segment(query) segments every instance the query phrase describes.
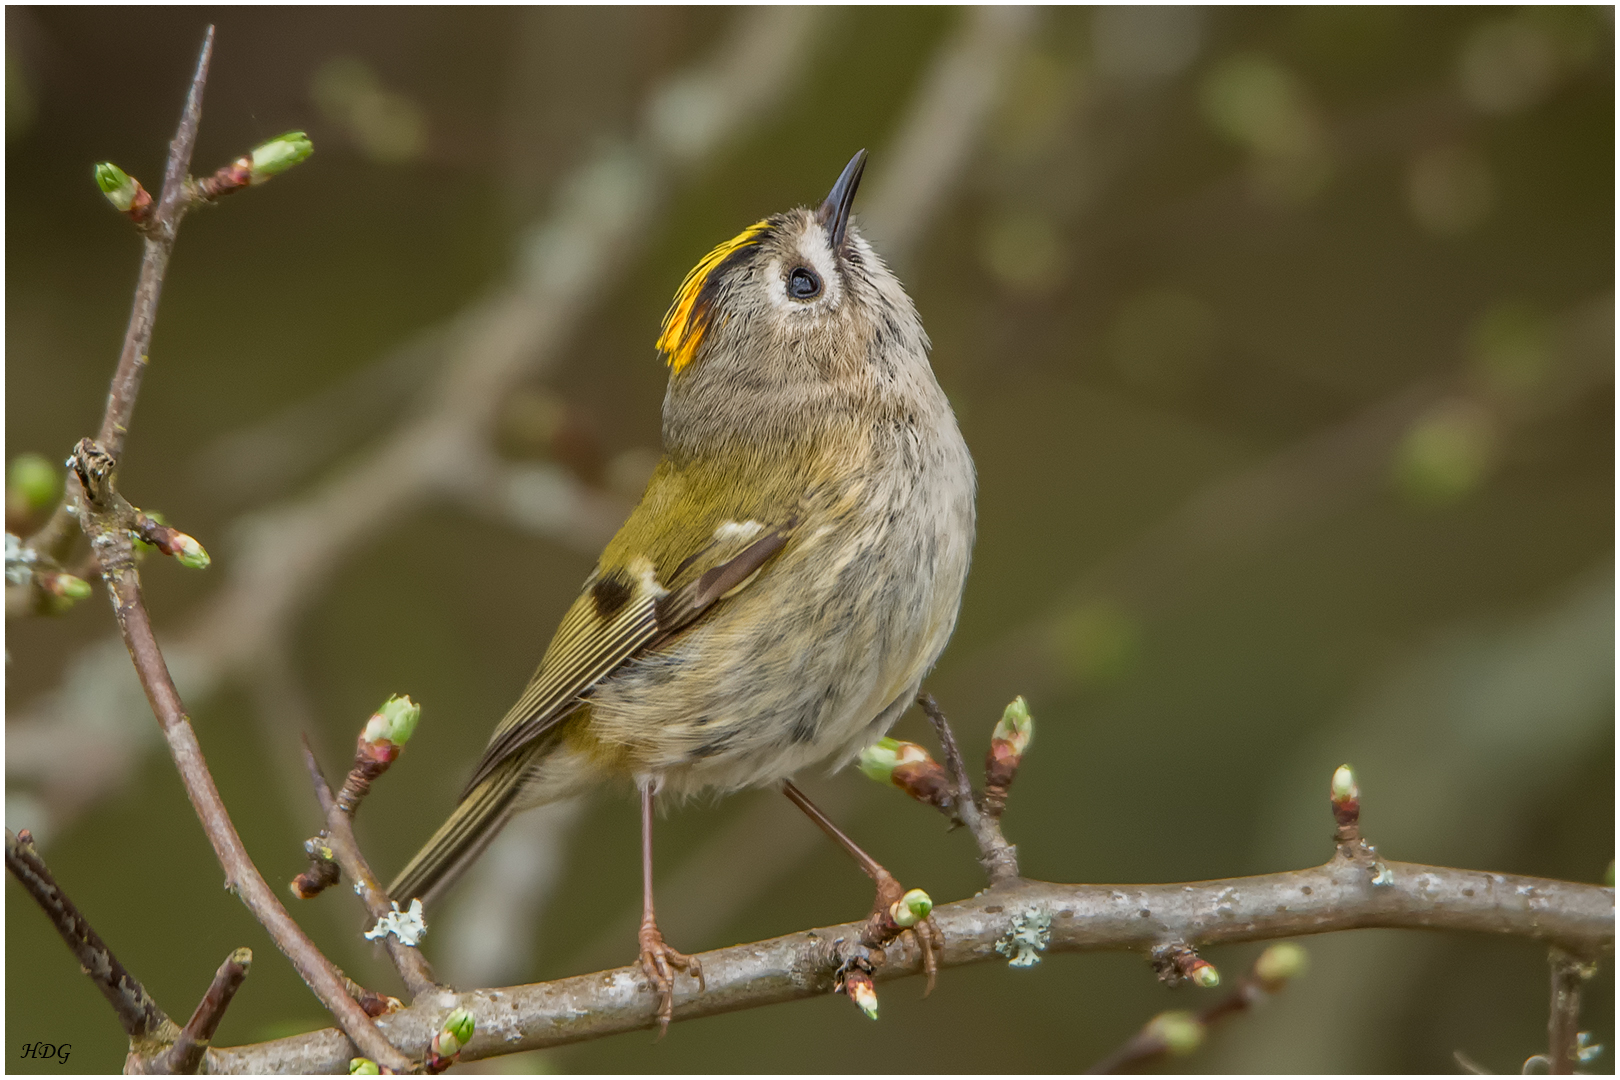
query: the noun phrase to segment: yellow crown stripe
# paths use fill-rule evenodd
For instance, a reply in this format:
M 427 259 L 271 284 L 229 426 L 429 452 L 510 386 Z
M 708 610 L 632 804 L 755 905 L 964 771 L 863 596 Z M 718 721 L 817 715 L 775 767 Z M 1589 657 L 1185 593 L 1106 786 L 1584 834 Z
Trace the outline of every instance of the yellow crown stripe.
M 656 348 L 663 352 L 671 369 L 678 373 L 693 359 L 706 327 L 706 320 L 693 321 L 698 298 L 709 276 L 722 261 L 741 248 L 757 242 L 759 237 L 768 227 L 768 220 L 760 220 L 731 239 L 719 245 L 702 258 L 685 277 L 663 321 Z

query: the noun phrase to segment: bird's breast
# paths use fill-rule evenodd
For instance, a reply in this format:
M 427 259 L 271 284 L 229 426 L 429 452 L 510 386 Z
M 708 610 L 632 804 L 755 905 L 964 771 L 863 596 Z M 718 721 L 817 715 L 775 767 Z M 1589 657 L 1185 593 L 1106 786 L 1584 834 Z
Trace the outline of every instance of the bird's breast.
M 910 695 L 943 648 L 955 623 L 974 532 L 972 464 L 952 421 L 946 432 L 928 432 L 903 424 L 873 434 L 862 467 L 843 470 L 844 482 L 820 485 L 808 498 L 792 540 L 765 571 L 669 645 L 629 662 L 598 686 L 592 695 L 591 738 L 615 751 L 625 770 L 658 775 L 672 794 L 768 784 L 830 759 L 839 765 L 883 732 L 872 729 L 899 697 Z

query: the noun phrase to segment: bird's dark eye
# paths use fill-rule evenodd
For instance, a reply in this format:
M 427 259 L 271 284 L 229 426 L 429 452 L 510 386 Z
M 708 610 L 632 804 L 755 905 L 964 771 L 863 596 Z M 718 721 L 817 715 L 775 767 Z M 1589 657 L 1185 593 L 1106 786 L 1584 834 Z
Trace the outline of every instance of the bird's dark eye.
M 787 289 L 790 296 L 799 300 L 808 300 L 818 295 L 822 288 L 822 283 L 818 275 L 808 268 L 798 267 L 791 271 L 787 285 Z

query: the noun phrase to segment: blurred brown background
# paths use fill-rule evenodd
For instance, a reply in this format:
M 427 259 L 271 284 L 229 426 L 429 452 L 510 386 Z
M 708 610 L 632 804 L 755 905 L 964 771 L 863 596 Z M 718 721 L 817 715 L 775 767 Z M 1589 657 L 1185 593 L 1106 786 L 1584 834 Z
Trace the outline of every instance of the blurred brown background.
M 444 815 L 494 720 L 523 684 L 601 537 L 569 518 L 582 496 L 624 506 L 649 469 L 665 376 L 651 344 L 679 277 L 709 247 L 765 213 L 818 200 L 856 147 L 873 153 L 858 212 L 918 222 L 892 252 L 934 340 L 933 361 L 979 464 L 981 528 L 960 627 L 929 685 L 976 746 L 1010 696 L 1028 695 L 1039 729 L 1006 818 L 1030 876 L 1073 881 L 1178 881 L 1312 865 L 1329 855 L 1328 776 L 1346 759 L 1360 770 L 1368 835 L 1390 857 L 1597 882 L 1613 858 L 1613 28 L 1610 8 L 1045 9 L 1027 16 L 913 8 L 822 11 L 799 16 L 781 91 L 739 135 L 661 180 L 635 243 L 616 248 L 541 375 L 504 394 L 493 428 L 505 494 L 438 492 L 347 551 L 282 633 L 285 662 L 181 677 L 203 745 L 249 849 L 277 887 L 297 872 L 315 811 L 286 754 L 306 726 L 335 774 L 369 709 L 395 691 L 424 703 L 421 731 L 358 821 L 372 863 L 389 875 Z M 317 153 L 292 173 L 185 221 L 121 478 L 125 493 L 201 538 L 216 561 L 203 575 L 149 559 L 145 590 L 161 629 L 180 636 L 244 557 L 253 514 L 306 497 L 423 409 L 440 333 L 521 276 L 547 223 L 596 192 L 682 78 L 756 13 L 715 9 L 11 9 L 6 22 L 7 451 L 59 458 L 98 422 L 138 263 L 138 240 L 95 191 L 90 164 L 113 159 L 154 188 L 204 25 L 219 27 L 195 169 L 205 172 L 289 127 L 308 130 Z M 228 950 L 250 944 L 259 961 L 215 1041 L 236 1044 L 325 1025 L 320 1008 L 221 879 L 96 598 L 59 617 L 9 623 L 7 826 L 34 828 L 59 879 L 162 1005 L 183 1018 Z M 946 972 L 928 1002 L 911 982 L 885 988 L 880 1024 L 833 998 L 678 1025 L 661 1045 L 642 1032 L 515 1060 L 520 1070 L 1071 1071 L 1088 1066 L 1158 1010 L 1198 1003 L 1157 985 L 1139 957 L 1100 954 Z M 1232 1023 L 1184 1066 L 1198 1070 L 1455 1071 L 1454 1049 L 1504 1073 L 1546 1046 L 1544 950 L 1518 941 L 1366 931 L 1310 941 L 1312 970 L 1263 1012 Z M 624 791 L 532 820 L 436 920 L 428 954 L 462 979 L 526 982 L 632 961 L 638 886 L 635 811 Z M 759 792 L 673 812 L 657 832 L 662 923 L 678 948 L 699 950 L 860 916 L 868 884 L 776 795 Z M 124 1042 L 106 1007 L 23 892 L 7 884 L 7 1055 L 13 1070 L 61 1070 L 15 1056 L 23 1041 L 72 1043 L 72 1069 L 116 1070 Z M 852 771 L 810 786 L 905 881 L 952 900 L 981 886 L 968 838 Z M 362 981 L 394 989 L 386 961 L 358 938 L 359 907 L 337 890 L 293 911 L 334 960 Z M 976 79 L 992 89 L 982 119 L 940 110 L 965 141 L 955 158 L 929 162 L 928 103 Z M 1589 993 L 1584 1025 L 1612 1044 L 1612 967 Z M 908 167 L 939 197 L 913 207 L 912 173 L 876 206 L 887 172 Z M 1234 975 L 1257 948 L 1211 952 Z

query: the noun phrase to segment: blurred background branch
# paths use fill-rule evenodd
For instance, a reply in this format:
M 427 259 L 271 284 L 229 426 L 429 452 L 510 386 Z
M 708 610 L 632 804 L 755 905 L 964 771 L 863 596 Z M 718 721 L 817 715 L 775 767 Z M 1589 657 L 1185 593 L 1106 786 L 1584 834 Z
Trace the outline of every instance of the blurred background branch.
M 1116 9 L 1038 11 L 752 13 L 712 11 L 244 12 L 221 21 L 229 58 L 199 155 L 212 161 L 284 128 L 308 126 L 323 149 L 298 187 L 190 220 L 153 355 L 171 374 L 144 392 L 131 490 L 183 518 L 217 558 L 213 584 L 165 579 L 153 615 L 221 782 L 264 796 L 240 822 L 254 851 L 286 851 L 317 824 L 294 753 L 299 729 L 341 753 L 354 716 L 397 687 L 428 704 L 427 742 L 361 821 L 363 844 L 381 870 L 404 858 L 457 787 L 488 725 L 531 668 L 543 633 L 649 470 L 663 382 L 649 343 L 674 283 L 700 252 L 763 210 L 814 198 L 855 144 L 874 151 L 861 217 L 916 296 L 981 474 L 981 533 L 961 627 L 930 687 L 970 741 L 1020 691 L 1049 719 L 1008 817 L 1026 873 L 1074 880 L 1175 880 L 1304 864 L 1318 773 L 1350 758 L 1384 784 L 1374 833 L 1389 854 L 1591 881 L 1612 857 L 1612 16 L 1604 10 Z M 130 285 L 123 230 L 101 227 L 86 164 L 163 138 L 132 127 L 195 43 L 195 20 L 8 9 L 8 181 L 32 213 L 8 218 L 8 448 L 57 461 L 99 405 Z M 214 926 L 134 873 L 134 823 L 180 819 L 124 650 L 75 610 L 8 639 L 8 824 L 35 828 L 73 879 L 184 933 L 113 933 L 161 999 L 184 1000 L 252 926 Z M 1377 931 L 1317 939 L 1315 973 L 1184 1064 L 1233 1070 L 1445 1070 L 1453 1047 L 1506 1072 L 1546 1042 L 1545 957 L 1534 947 Z M 1057 960 L 988 998 L 965 968 L 924 1005 L 885 1000 L 885 1024 L 851 1030 L 845 1004 L 686 1025 L 654 1052 L 634 1036 L 556 1052 L 529 1067 L 757 1069 L 789 1025 L 798 1044 L 845 1047 L 878 1069 L 1072 1069 L 1096 1060 L 1169 1003 L 1138 968 L 1100 957 Z M 594 857 L 634 822 L 612 798 L 518 822 L 445 911 L 429 952 L 453 982 L 514 983 L 622 963 L 635 867 Z M 865 908 L 817 834 L 773 793 L 688 809 L 665 825 L 667 932 L 696 946 L 767 937 Z M 975 889 L 967 840 L 849 776 L 802 786 L 905 879 L 949 896 Z M 305 991 L 258 969 L 220 1028 L 228 1042 L 271 1037 Z M 44 1036 L 83 982 L 73 975 L 9 1006 L 8 1022 Z M 318 940 L 373 976 L 386 962 L 356 947 L 353 902 L 336 900 Z M 1016 1023 L 1029 1037 L 984 1059 L 940 1034 L 983 1022 Z M 1588 1018 L 1613 1011 L 1608 969 L 1586 986 Z M 689 87 L 750 86 L 709 111 Z M 699 158 L 672 148 L 718 114 Z M 140 955 L 146 941 L 178 939 L 195 952 Z M 207 850 L 174 860 L 206 881 Z M 508 940 L 478 931 L 494 917 L 513 920 Z M 1350 1046 L 1323 1023 L 1370 1033 Z

